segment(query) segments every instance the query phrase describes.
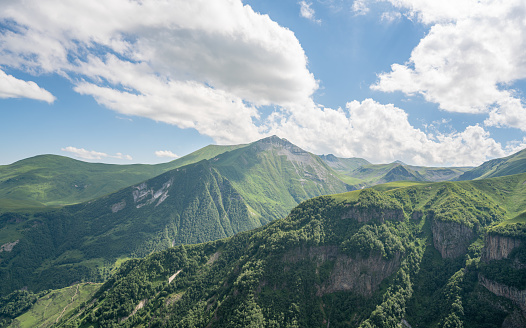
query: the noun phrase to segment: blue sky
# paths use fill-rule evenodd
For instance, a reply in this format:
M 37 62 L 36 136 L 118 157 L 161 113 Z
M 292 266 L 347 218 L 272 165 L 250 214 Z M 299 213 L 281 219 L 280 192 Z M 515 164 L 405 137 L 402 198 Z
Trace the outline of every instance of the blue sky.
M 526 4 L 521 0 L 508 1 L 334 0 L 293 1 L 281 0 L 148 1 L 142 4 L 131 0 L 93 1 L 32 0 L 23 2 L 9 0 L 0 9 L 0 135 L 2 142 L 0 164 L 6 164 L 38 154 L 53 153 L 87 161 L 126 164 L 164 162 L 189 153 L 208 144 L 239 144 L 276 134 L 313 153 L 365 158 L 374 163 L 402 160 L 407 163 L 426 165 L 477 165 L 486 160 L 515 152 L 526 147 L 526 110 L 524 104 L 526 69 Z

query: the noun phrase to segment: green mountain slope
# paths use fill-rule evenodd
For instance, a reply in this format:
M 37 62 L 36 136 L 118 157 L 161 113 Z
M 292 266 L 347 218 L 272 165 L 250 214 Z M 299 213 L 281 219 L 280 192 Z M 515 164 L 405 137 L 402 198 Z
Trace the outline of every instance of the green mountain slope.
M 469 180 L 480 179 L 510 175 L 526 172 L 526 149 L 504 158 L 493 159 L 484 163 L 478 167 L 466 172 L 460 176 L 459 176 L 457 180 Z
M 93 163 L 88 163 L 57 155 L 41 155 L 19 161 L 9 165 L 0 165 L 0 209 L 17 209 L 27 207 L 37 207 L 47 205 L 61 205 L 77 203 L 90 200 L 116 191 L 123 188 L 156 176 L 169 170 L 206 159 L 212 158 L 220 154 L 244 146 L 220 146 L 210 145 L 183 157 L 167 163 L 152 165 L 120 165 Z
M 354 170 L 362 166 L 372 164 L 365 159 L 359 158 L 341 158 L 337 157 L 332 154 L 327 155 L 320 155 L 320 158 L 326 162 L 330 167 L 338 171 L 342 171 L 349 172 Z
M 51 327 L 64 317 L 69 317 L 74 314 L 74 309 L 90 299 L 101 284 L 83 283 L 48 292 L 44 292 L 42 296 L 38 297 L 30 310 L 15 318 L 13 318 L 12 323 L 7 327 L 16 328 L 22 328 L 41 327 L 39 328 Z
M 521 312 L 526 294 L 525 280 L 526 228 L 510 222 L 500 229 L 500 223 L 514 217 L 513 212 L 525 206 L 526 198 L 522 198 L 519 205 L 511 205 L 510 199 L 523 192 L 526 173 L 510 179 L 500 178 L 472 182 L 416 184 L 383 192 L 370 189 L 311 199 L 297 206 L 287 218 L 275 221 L 263 227 L 223 240 L 196 245 L 177 246 L 140 260 L 128 261 L 101 287 L 87 307 L 78 308 L 78 316 L 66 318 L 58 325 L 66 327 L 88 326 L 249 327 L 396 327 L 401 325 L 427 327 L 480 327 L 523 326 L 526 320 Z M 506 202 L 500 204 L 495 197 L 502 197 Z
M 101 281 L 107 277 L 110 270 L 124 258 L 141 257 L 174 245 L 196 243 L 224 238 L 242 231 L 253 229 L 285 215 L 301 201 L 317 195 L 346 191 L 348 186 L 334 176 L 333 171 L 318 158 L 279 138 L 271 137 L 200 162 L 175 169 L 143 182 L 91 201 L 66 207 L 56 211 L 4 213 L 0 217 L 0 246 L 8 251 L 0 251 L 0 292 L 4 294 L 25 286 L 34 291 L 66 286 L 76 281 Z
M 164 249 L 175 244 L 195 243 L 222 238 L 260 226 L 259 221 L 251 219 L 244 201 L 231 184 L 206 162 L 201 162 L 168 172 L 142 183 L 90 202 L 66 207 L 60 210 L 26 215 L 5 214 L 0 217 L 5 226 L 2 230 L 15 231 L 7 235 L 12 239 L 5 244 L 16 243 L 9 252 L 0 252 L 0 276 L 3 282 L 0 286 L 3 293 L 26 286 L 31 290 L 62 287 L 79 280 L 102 280 L 118 258 L 126 256 L 140 257 L 148 254 L 152 251 Z
M 248 146 L 218 156 L 212 160 L 212 164 L 224 176 L 229 179 L 245 200 L 253 213 L 260 219 L 262 224 L 286 216 L 292 208 L 302 201 L 316 196 L 336 193 L 350 190 L 350 186 L 339 179 L 336 173 L 317 156 L 305 151 L 286 140 L 273 136 L 253 143 Z
M 451 181 L 457 178 L 465 172 L 472 168 L 466 167 L 429 167 L 408 165 L 398 161 L 388 164 L 372 164 L 362 159 L 356 158 L 344 159 L 346 158 L 338 158 L 333 155 L 320 156 L 329 166 L 339 173 L 339 178 L 356 187 L 374 186 L 373 185 L 396 181 L 426 181 L 430 182 Z

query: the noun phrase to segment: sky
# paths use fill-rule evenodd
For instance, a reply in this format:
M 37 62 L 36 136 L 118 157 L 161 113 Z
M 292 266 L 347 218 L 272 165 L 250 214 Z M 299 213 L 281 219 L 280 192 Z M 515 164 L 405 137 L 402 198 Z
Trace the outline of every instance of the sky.
M 312 153 L 364 158 L 373 163 L 387 163 L 397 160 L 416 165 L 439 166 L 474 166 L 493 158 L 506 156 L 526 147 L 526 2 L 522 0 L 320 0 L 304 1 L 282 0 L 106 0 L 88 1 L 66 0 L 2 0 L 0 10 L 0 166 L 40 154 L 57 154 L 86 161 L 123 164 L 167 162 L 210 144 L 244 144 L 272 135 L 277 135 Z

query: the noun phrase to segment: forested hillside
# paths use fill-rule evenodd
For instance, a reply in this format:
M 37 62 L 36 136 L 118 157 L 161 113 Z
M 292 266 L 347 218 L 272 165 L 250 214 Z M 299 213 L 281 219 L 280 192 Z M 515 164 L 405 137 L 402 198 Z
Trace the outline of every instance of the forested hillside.
M 300 202 L 315 196 L 346 191 L 349 186 L 334 176 L 334 172 L 317 157 L 277 137 L 271 137 L 200 162 L 171 170 L 156 177 L 94 200 L 56 210 L 0 213 L 0 278 L 4 281 L 0 286 L 0 293 L 5 294 L 17 289 L 25 287 L 34 292 L 50 288 L 60 288 L 78 281 L 104 281 L 109 275 L 111 270 L 125 259 L 141 257 L 175 245 L 199 243 L 227 237 L 239 232 L 256 228 L 275 219 L 285 217 L 290 210 Z
M 518 327 L 524 326 L 525 264 L 523 256 L 526 242 L 522 211 L 526 205 L 526 174 L 511 177 L 483 180 L 477 182 L 420 184 L 399 188 L 399 184 L 380 192 L 373 189 L 315 198 L 300 204 L 286 218 L 224 240 L 195 245 L 178 246 L 139 260 L 128 261 L 106 282 L 86 306 L 78 307 L 75 315 L 61 321 L 60 327 L 97 326 L 248 327 L 395 327 L 401 325 L 416 327 Z M 508 240 L 494 242 L 495 236 Z

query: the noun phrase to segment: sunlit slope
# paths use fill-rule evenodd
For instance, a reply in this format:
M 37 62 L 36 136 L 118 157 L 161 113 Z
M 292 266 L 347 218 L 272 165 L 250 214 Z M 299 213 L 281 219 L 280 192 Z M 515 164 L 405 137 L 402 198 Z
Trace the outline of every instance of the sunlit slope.
M 183 157 L 167 163 L 152 165 L 139 164 L 131 165 L 121 165 L 94 163 L 85 162 L 58 155 L 41 155 L 19 161 L 9 165 L 0 166 L 0 209 L 19 209 L 25 206 L 36 207 L 46 205 L 60 205 L 78 203 L 99 197 L 153 177 L 172 169 L 213 157 L 241 146 L 220 146 L 210 145 Z
M 504 158 L 500 158 L 488 161 L 478 167 L 466 172 L 457 179 L 459 180 L 469 180 L 489 178 L 522 173 L 526 172 L 526 149 L 523 150 Z
M 349 190 L 351 187 L 338 178 L 337 174 L 317 156 L 305 151 L 286 140 L 273 136 L 253 143 L 248 146 L 221 155 L 211 161 L 213 166 L 233 184 L 256 215 L 261 218 L 263 224 L 271 220 L 284 217 L 295 206 L 300 202 L 316 196 L 331 194 Z
M 332 155 L 320 156 L 325 162 L 338 173 L 341 179 L 357 187 L 369 186 L 397 181 L 421 181 L 434 182 L 454 180 L 470 168 L 462 167 L 431 167 L 407 165 L 401 162 L 397 161 L 387 164 L 372 164 L 360 158 L 339 158 Z
M 109 271 L 121 258 L 138 257 L 176 245 L 204 242 L 231 236 L 239 232 L 256 228 L 279 217 L 283 217 L 302 200 L 312 197 L 347 190 L 347 185 L 332 175 L 332 170 L 316 157 L 279 138 L 268 138 L 230 152 L 226 152 L 211 159 L 181 167 L 99 198 L 53 211 L 5 213 L 1 216 L 0 242 L 9 248 L 9 252 L 0 252 L 0 278 L 4 279 L 0 292 L 7 292 L 27 285 L 32 290 L 61 287 L 78 280 L 100 281 L 108 276 Z

